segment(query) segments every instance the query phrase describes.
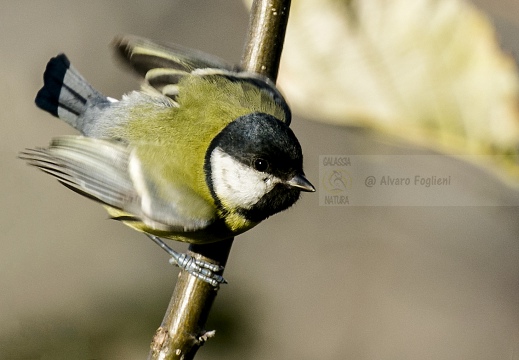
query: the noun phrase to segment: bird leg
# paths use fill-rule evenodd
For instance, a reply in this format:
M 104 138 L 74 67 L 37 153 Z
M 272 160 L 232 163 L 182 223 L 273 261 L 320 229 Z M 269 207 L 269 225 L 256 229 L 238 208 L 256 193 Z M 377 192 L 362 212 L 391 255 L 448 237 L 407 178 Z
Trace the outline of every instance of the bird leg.
M 180 253 L 174 250 L 170 247 L 159 237 L 151 234 L 146 233 L 147 236 L 164 250 L 171 256 L 170 263 L 175 265 L 201 280 L 206 282 L 215 287 L 216 287 L 220 284 L 224 284 L 228 282 L 220 275 L 215 273 L 223 270 L 223 266 L 214 264 L 201 260 L 196 259 L 186 253 Z

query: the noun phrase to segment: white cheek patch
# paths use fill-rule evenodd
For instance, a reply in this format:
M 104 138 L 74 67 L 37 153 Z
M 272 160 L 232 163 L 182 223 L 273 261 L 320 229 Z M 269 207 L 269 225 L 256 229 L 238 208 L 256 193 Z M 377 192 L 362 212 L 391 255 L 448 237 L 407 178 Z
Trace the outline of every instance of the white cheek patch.
M 239 162 L 231 156 L 227 154 L 220 148 L 216 148 L 211 155 L 211 174 L 214 191 L 222 203 L 231 208 L 240 208 L 249 209 L 255 204 L 267 193 L 272 190 L 277 183 L 282 182 L 278 178 L 268 174 L 260 172 Z

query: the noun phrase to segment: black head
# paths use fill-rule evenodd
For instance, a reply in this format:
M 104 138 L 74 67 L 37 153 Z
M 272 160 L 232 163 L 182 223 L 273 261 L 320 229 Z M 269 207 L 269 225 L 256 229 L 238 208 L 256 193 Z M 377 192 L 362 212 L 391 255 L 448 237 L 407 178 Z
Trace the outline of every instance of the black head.
M 236 210 L 249 220 L 258 222 L 293 205 L 299 197 L 301 191 L 314 191 L 313 187 L 304 177 L 303 166 L 303 157 L 301 147 L 295 135 L 287 125 L 271 115 L 263 113 L 253 113 L 238 118 L 225 127 L 213 140 L 206 155 L 206 175 L 209 186 L 220 207 L 224 210 Z

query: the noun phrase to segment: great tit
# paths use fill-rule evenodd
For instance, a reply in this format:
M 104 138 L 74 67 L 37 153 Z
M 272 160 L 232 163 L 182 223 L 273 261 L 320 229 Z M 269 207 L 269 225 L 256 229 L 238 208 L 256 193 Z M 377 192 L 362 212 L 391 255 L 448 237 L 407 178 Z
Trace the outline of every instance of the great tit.
M 115 51 L 123 61 L 144 77 L 142 89 L 123 96 L 120 101 L 105 96 L 91 86 L 70 63 L 63 53 L 49 60 L 44 75 L 44 85 L 38 93 L 35 102 L 38 107 L 63 120 L 80 132 L 81 136 L 62 136 L 53 139 L 47 148 L 28 149 L 20 155 L 26 161 L 58 179 L 62 184 L 80 194 L 103 204 L 111 217 L 139 231 L 155 236 L 192 243 L 208 243 L 230 238 L 246 231 L 268 217 L 286 209 L 297 201 L 301 191 L 316 191 L 303 173 L 303 157 L 300 144 L 290 127 L 291 113 L 282 95 L 268 78 L 237 70 L 223 61 L 210 55 L 176 46 L 167 47 L 136 36 L 125 36 L 114 40 Z

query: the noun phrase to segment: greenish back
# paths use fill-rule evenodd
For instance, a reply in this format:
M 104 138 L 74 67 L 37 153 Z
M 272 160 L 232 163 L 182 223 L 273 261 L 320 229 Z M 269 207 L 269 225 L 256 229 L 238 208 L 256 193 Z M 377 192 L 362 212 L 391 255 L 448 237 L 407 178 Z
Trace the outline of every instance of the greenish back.
M 131 145 L 136 147 L 139 157 L 159 189 L 168 189 L 173 185 L 185 187 L 185 191 L 194 191 L 210 203 L 214 203 L 205 179 L 204 168 L 204 161 L 207 150 L 213 138 L 228 124 L 238 117 L 255 112 L 262 112 L 273 115 L 283 121 L 286 121 L 284 110 L 271 99 L 267 92 L 247 82 L 233 82 L 220 75 L 200 76 L 193 75 L 184 77 L 178 84 L 179 94 L 176 100 L 178 107 L 159 107 L 154 103 L 139 105 L 139 108 L 132 112 L 131 119 L 124 128 L 117 131 L 119 135 L 128 140 Z

